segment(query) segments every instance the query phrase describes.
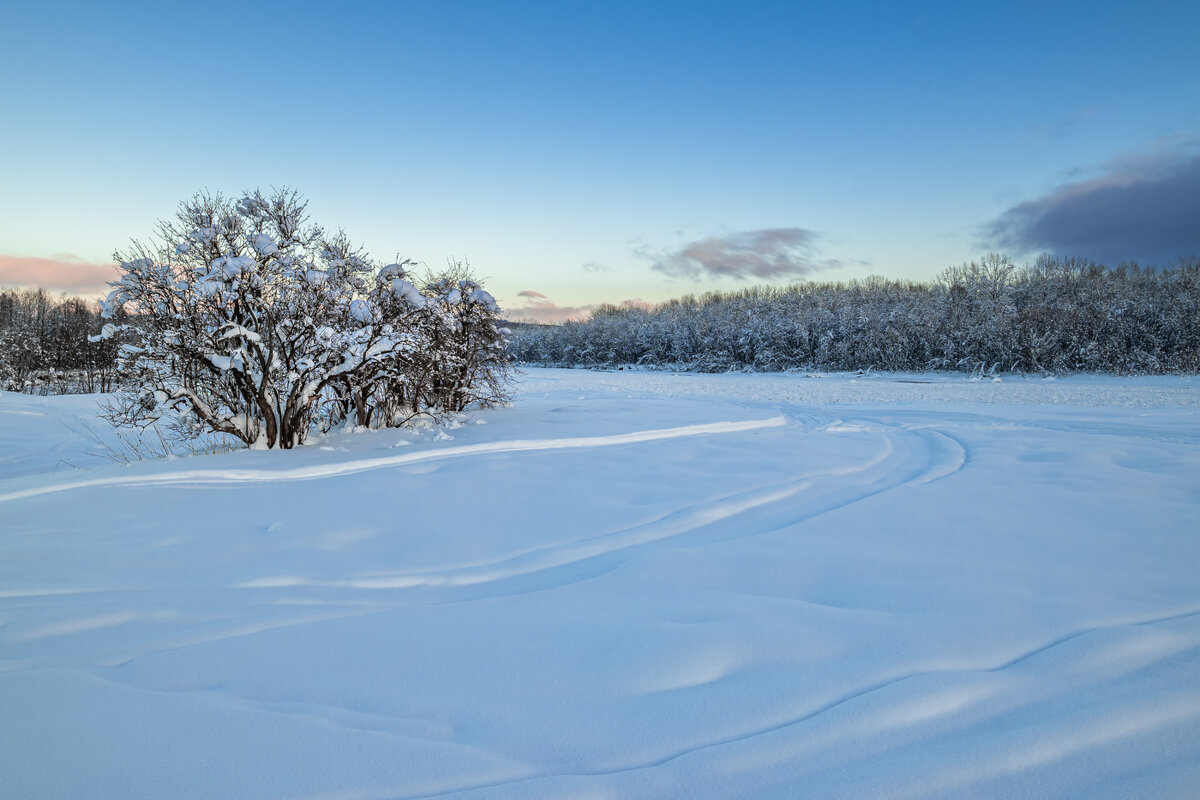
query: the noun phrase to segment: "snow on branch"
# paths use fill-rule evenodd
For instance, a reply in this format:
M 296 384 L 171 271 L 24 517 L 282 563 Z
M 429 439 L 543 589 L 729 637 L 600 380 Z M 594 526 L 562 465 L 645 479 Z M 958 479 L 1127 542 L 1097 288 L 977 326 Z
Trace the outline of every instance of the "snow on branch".
M 159 241 L 118 255 L 122 272 L 102 306 L 104 319 L 122 318 L 122 325 L 106 324 L 93 341 L 106 340 L 123 331 L 131 339 L 119 348 L 121 369 L 132 387 L 111 418 L 120 424 L 136 424 L 157 416 L 163 404 L 183 411 L 196 431 L 216 431 L 237 436 L 250 446 L 290 448 L 302 443 L 316 424 L 325 428 L 351 418 L 359 425 L 392 425 L 417 413 L 459 411 L 470 403 L 493 404 L 506 399 L 507 361 L 502 357 L 496 301 L 470 277 L 466 264 L 452 263 L 444 274 L 428 275 L 422 291 L 409 278 L 410 261 L 378 267 L 341 232 L 331 236 L 308 220 L 304 200 L 285 189 L 268 196 L 256 191 L 233 202 L 219 195 L 200 194 L 182 204 L 175 218 L 159 223 Z

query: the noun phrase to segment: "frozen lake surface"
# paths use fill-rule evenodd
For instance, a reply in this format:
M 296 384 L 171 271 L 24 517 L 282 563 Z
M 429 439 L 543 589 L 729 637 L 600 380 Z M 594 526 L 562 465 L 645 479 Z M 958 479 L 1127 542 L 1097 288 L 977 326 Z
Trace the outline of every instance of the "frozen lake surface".
M 969 380 L 959 375 L 710 375 L 529 369 L 521 378 L 513 407 L 473 413 L 440 428 L 333 434 L 294 452 L 239 452 L 117 465 L 96 454 L 95 397 L 37 398 L 0 392 L 0 796 L 19 798 L 494 798 L 996 798 L 1195 798 L 1200 791 L 1200 379 L 1090 377 Z

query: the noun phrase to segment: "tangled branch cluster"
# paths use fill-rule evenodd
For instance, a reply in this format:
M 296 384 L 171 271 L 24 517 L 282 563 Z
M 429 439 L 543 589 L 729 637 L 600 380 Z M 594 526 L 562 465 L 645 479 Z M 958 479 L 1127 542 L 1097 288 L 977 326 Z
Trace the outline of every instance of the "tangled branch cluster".
M 108 418 L 116 424 L 145 426 L 173 410 L 183 433 L 223 432 L 257 448 L 290 448 L 302 443 L 314 427 L 327 429 L 344 421 L 375 427 L 399 425 L 417 415 L 461 411 L 471 404 L 492 405 L 507 399 L 507 362 L 497 304 L 460 262 L 416 285 L 410 260 L 378 268 L 341 232 L 330 236 L 307 220 L 306 203 L 292 190 L 266 195 L 257 191 L 236 201 L 203 193 L 182 204 L 176 218 L 160 222 L 155 244 L 134 243 L 127 253 L 117 253 L 122 274 L 101 306 L 107 323 L 96 339 L 118 339 L 120 369 L 130 388 L 108 407 Z

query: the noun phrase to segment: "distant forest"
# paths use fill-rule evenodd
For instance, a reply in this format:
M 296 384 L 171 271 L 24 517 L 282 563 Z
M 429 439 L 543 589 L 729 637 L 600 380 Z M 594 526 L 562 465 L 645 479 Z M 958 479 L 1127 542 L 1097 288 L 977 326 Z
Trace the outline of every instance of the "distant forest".
M 1200 259 L 1183 259 L 1169 269 L 1145 269 L 1129 263 L 1111 269 L 1082 259 L 1042 257 L 1030 266 L 1018 267 L 1007 256 L 990 254 L 981 261 L 947 269 L 932 283 L 917 283 L 876 277 L 844 283 L 799 283 L 783 288 L 757 288 L 684 297 L 649 308 L 607 305 L 596 310 L 590 320 L 553 326 L 524 326 L 514 329 L 509 346 L 514 359 L 530 365 L 608 367 L 633 365 L 701 371 L 860 370 L 1051 373 L 1088 372 L 1123 374 L 1200 373 Z
M 1184 259 L 1169 269 L 1146 269 L 1126 264 L 1110 269 L 1085 260 L 1044 257 L 1024 268 L 1002 255 L 988 255 L 982 261 L 948 269 L 930 284 L 875 278 L 841 283 L 800 283 L 780 288 L 764 287 L 683 297 L 653 307 L 601 306 L 589 320 L 553 326 L 509 323 L 508 348 L 515 361 L 531 365 L 603 367 L 636 366 L 704 371 L 861 370 L 1051 373 L 1090 372 L 1128 374 L 1200 373 L 1200 259 Z M 29 289 L 0 290 L 0 389 L 40 394 L 113 391 L 118 388 L 117 340 L 88 341 L 103 325 L 96 303 Z
M 35 394 L 52 394 L 106 392 L 116 388 L 116 359 L 118 344 L 113 341 L 90 342 L 87 336 L 98 333 L 102 325 L 98 303 L 73 297 L 55 297 L 41 289 L 0 289 L 0 389 Z

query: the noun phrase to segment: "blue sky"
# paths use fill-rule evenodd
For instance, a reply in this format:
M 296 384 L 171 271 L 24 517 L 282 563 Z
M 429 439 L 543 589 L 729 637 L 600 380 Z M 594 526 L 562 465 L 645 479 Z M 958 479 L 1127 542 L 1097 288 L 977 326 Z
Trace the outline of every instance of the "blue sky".
M 1200 3 L 714 3 L 692 2 L 482 2 L 322 4 L 31 3 L 8 9 L 0 33 L 0 283 L 31 283 L 83 291 L 110 255 L 202 187 L 233 194 L 252 187 L 293 186 L 307 196 L 316 222 L 345 230 L 380 260 L 399 255 L 438 265 L 449 256 L 467 257 L 506 308 L 547 319 L 596 304 L 795 280 L 846 280 L 871 274 L 922 280 L 994 248 L 1027 259 L 1042 251 L 1157 264 L 1200 249 Z

